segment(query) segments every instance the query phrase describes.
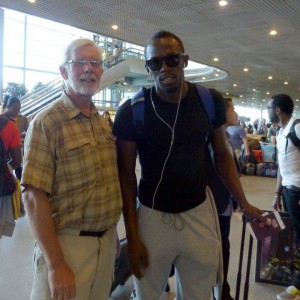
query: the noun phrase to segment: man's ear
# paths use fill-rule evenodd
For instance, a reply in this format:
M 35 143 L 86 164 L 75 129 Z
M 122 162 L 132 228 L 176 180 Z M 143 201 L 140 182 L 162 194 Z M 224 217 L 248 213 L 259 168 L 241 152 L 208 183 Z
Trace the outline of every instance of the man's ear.
M 65 67 L 59 67 L 60 72 L 64 80 L 68 79 L 68 73 Z
M 184 67 L 185 69 L 188 65 L 189 56 L 188 55 L 184 55 Z

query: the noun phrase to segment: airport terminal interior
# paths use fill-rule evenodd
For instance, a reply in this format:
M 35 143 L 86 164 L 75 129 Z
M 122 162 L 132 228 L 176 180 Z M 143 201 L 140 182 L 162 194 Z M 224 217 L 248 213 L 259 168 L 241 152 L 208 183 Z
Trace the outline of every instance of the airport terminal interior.
M 31 119 L 60 96 L 64 87 L 58 69 L 60 54 L 65 45 L 73 39 L 83 37 L 91 39 L 102 48 L 104 71 L 99 92 L 93 99 L 100 112 L 108 110 L 113 118 L 119 106 L 134 95 L 141 86 L 152 87 L 153 81 L 144 68 L 144 46 L 154 33 L 163 29 L 177 34 L 182 40 L 190 60 L 185 72 L 185 80 L 218 90 L 225 97 L 232 98 L 241 122 L 250 129 L 255 120 L 268 122 L 267 103 L 272 95 L 285 93 L 291 96 L 295 105 L 294 116 L 300 118 L 300 49 L 300 0 L 279 1 L 269 0 L 260 1 L 240 0 L 219 1 L 215 0 L 196 1 L 164 0 L 160 1 L 146 0 L 53 1 L 49 0 L 0 0 L 0 99 L 19 87 L 21 103 L 21 113 Z M 228 278 L 233 298 L 238 299 L 247 299 L 244 295 L 248 250 L 252 249 L 248 290 L 248 300 L 264 300 L 273 299 L 290 284 L 295 270 L 299 267 L 291 254 L 294 242 L 284 237 L 292 236 L 289 220 L 286 214 L 281 215 L 288 228 L 277 239 L 269 237 L 262 241 L 253 240 L 253 246 L 249 247 L 250 233 L 246 228 L 244 259 L 242 265 L 240 291 L 236 291 L 243 221 L 241 211 L 237 210 L 233 214 L 230 233 L 231 253 Z M 16 220 L 16 227 L 12 238 L 4 237 L 0 240 L 0 300 L 29 300 L 33 274 L 32 254 L 35 241 L 29 227 L 29 223 L 26 215 Z M 250 169 L 241 178 L 242 186 L 250 203 L 264 210 L 272 210 L 272 201 L 276 184 L 276 170 L 271 168 L 270 173 L 254 175 Z M 118 286 L 109 300 L 129 300 L 133 291 L 133 281 L 131 276 L 123 286 Z M 160 300 L 176 299 L 173 276 L 169 281 L 171 289 Z M 118 227 L 119 239 L 126 238 L 124 225 L 121 217 Z M 273 155 L 274 145 L 261 143 L 271 152 L 271 158 L 264 162 L 275 163 Z M 140 167 L 137 161 L 136 174 L 140 177 Z M 119 53 L 112 52 L 116 46 L 120 49 Z

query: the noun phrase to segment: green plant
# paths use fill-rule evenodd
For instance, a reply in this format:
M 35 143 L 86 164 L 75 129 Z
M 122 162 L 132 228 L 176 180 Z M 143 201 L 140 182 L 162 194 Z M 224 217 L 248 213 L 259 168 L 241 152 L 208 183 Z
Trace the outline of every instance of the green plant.
M 34 91 L 44 87 L 45 85 L 45 84 L 41 82 L 37 82 L 32 89 L 32 91 Z
M 8 82 L 7 86 L 4 90 L 3 88 L 3 96 L 9 95 L 10 97 L 14 96 L 19 98 L 27 94 L 28 93 L 28 89 L 26 88 L 24 84 L 20 84 L 12 82 Z

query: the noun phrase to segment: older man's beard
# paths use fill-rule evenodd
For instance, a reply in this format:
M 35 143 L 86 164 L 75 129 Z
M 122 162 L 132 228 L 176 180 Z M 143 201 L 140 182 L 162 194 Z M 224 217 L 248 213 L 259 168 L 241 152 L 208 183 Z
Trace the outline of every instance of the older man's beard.
M 101 86 L 97 87 L 93 87 L 79 86 L 81 87 L 77 87 L 77 92 L 83 95 L 92 96 L 94 95 L 99 91 L 100 87 Z

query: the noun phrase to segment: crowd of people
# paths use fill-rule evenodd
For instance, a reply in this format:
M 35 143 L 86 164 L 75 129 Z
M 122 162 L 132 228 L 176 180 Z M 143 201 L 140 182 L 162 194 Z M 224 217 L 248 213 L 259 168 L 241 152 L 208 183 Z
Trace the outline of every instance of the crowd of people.
M 179 37 L 169 31 L 159 31 L 150 38 L 144 49 L 145 66 L 154 83 L 151 88 L 143 89 L 140 98 L 143 120 L 136 120 L 133 107 L 137 104 L 131 99 L 120 106 L 113 123 L 107 111 L 101 116 L 91 98 L 99 91 L 103 69 L 103 58 L 100 48 L 90 39 L 76 39 L 67 46 L 63 53 L 59 67 L 60 72 L 65 84 L 65 89 L 60 98 L 35 116 L 28 126 L 28 122 L 20 116 L 20 100 L 14 97 L 7 99 L 1 117 L 9 120 L 5 128 L 0 133 L 6 147 L 11 168 L 15 170 L 22 166 L 20 174 L 25 209 L 31 229 L 36 240 L 34 251 L 34 275 L 31 296 L 32 300 L 49 299 L 108 300 L 113 276 L 115 259 L 118 254 L 119 244 L 116 227 L 123 211 L 126 232 L 128 257 L 133 273 L 137 300 L 158 300 L 166 288 L 171 268 L 176 268 L 176 300 L 191 299 L 207 300 L 211 298 L 214 285 L 220 289 L 220 300 L 233 300 L 227 279 L 230 251 L 229 235 L 231 215 L 237 204 L 246 218 L 257 219 L 269 226 L 269 221 L 262 216 L 262 210 L 248 203 L 241 184 L 237 159 L 241 152 L 242 143 L 248 152 L 245 128 L 239 124 L 232 100 L 225 98 L 216 90 L 202 88 L 215 109 L 214 118 L 210 119 L 198 93 L 199 86 L 184 80 L 184 68 L 189 64 L 189 58 Z M 299 214 L 300 172 L 300 156 L 298 148 L 291 143 L 286 144 L 286 135 L 295 120 L 292 116 L 293 102 L 288 95 L 275 95 L 268 104 L 269 114 L 272 124 L 269 134 L 264 121 L 257 128 L 259 134 L 266 138 L 277 135 L 279 170 L 275 196 L 273 201 L 274 209 L 281 210 L 282 202 L 292 219 L 297 235 L 300 240 Z M 297 299 L 300 294 L 300 274 L 294 285 L 278 296 L 277 299 Z M 135 171 L 137 152 L 141 166 L 141 179 L 138 183 Z M 26 132 L 23 162 L 21 140 Z M 0 203 L 11 201 L 11 195 L 0 198 Z M 296 124 L 296 135 L 300 138 L 300 125 Z M 278 133 L 277 125 L 280 121 L 281 127 Z

